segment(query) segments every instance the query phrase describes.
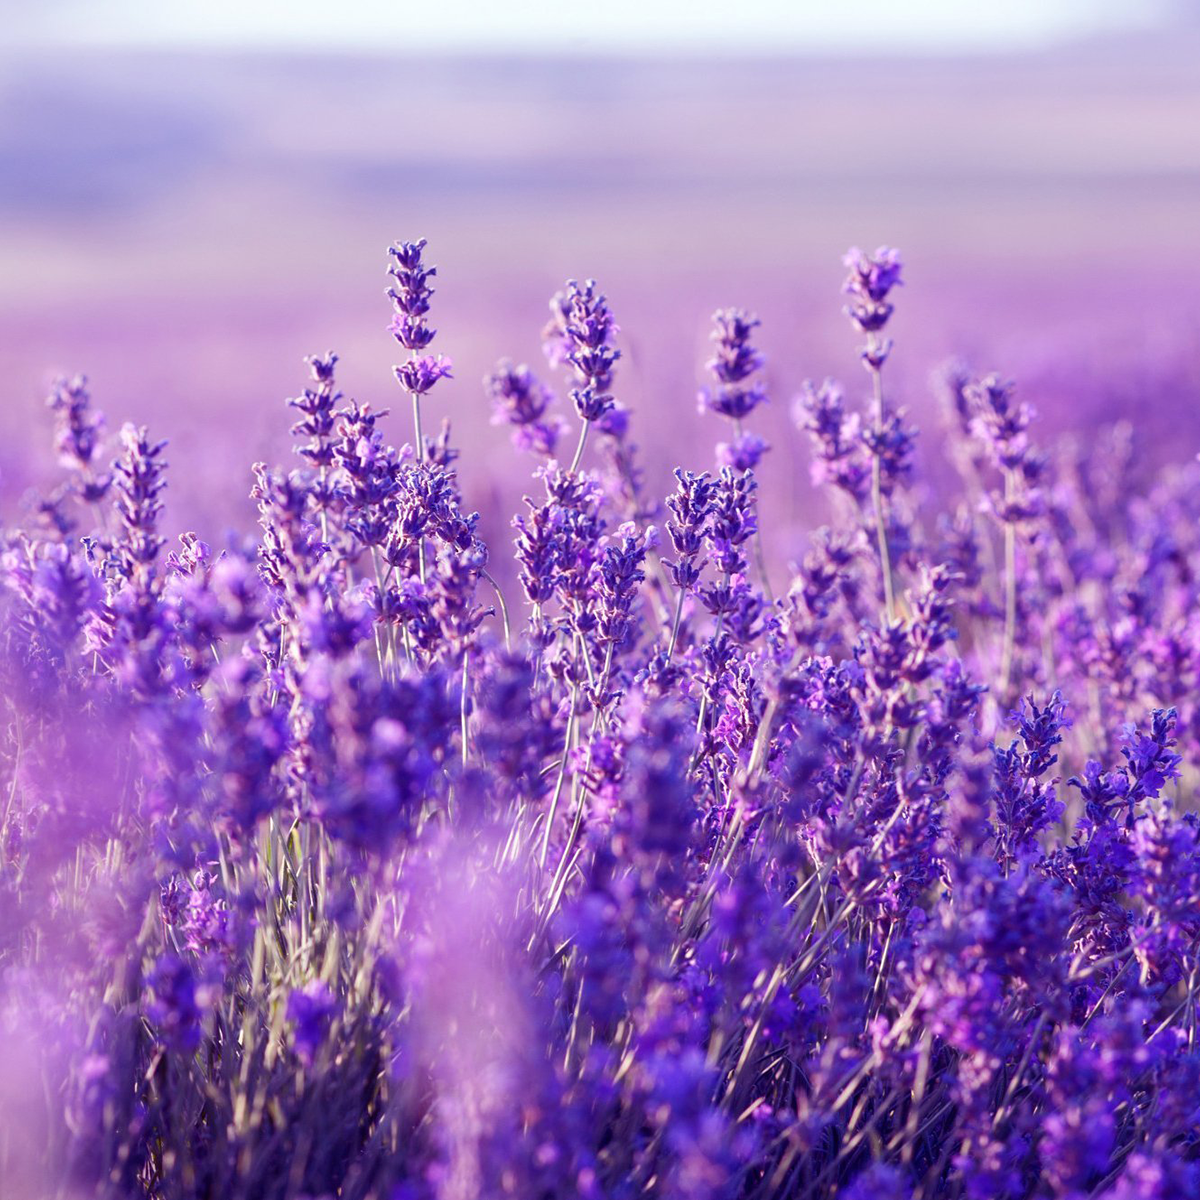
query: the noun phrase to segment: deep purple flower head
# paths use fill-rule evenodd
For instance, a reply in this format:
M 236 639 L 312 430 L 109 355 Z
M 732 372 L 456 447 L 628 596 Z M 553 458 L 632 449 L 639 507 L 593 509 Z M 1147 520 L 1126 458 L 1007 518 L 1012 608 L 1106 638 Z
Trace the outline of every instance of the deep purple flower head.
M 1029 450 L 1026 432 L 1034 414 L 1029 406 L 1015 400 L 1015 385 L 994 373 L 963 386 L 963 394 L 971 411 L 970 427 L 975 436 L 992 450 L 998 466 L 1006 470 L 1014 470 L 1020 466 Z
M 730 384 L 741 382 L 763 366 L 765 360 L 759 351 L 749 343 L 753 332 L 761 323 L 756 316 L 737 308 L 717 310 L 713 317 L 714 329 L 710 336 L 716 344 L 714 356 L 706 365 L 721 383 Z
M 93 503 L 103 498 L 111 483 L 111 475 L 95 472 L 104 429 L 104 415 L 92 409 L 85 375 L 77 375 L 70 379 L 58 378 L 46 402 L 56 415 L 55 443 L 61 464 L 78 473 L 80 493 L 85 501 Z
M 856 247 L 851 248 L 843 258 L 843 263 L 849 270 L 843 289 L 852 299 L 845 311 L 860 332 L 871 334 L 883 329 L 894 309 L 887 299 L 893 287 L 901 283 L 901 259 L 898 251 L 885 246 L 877 249 L 874 255 L 869 255 Z
M 678 557 L 675 562 L 666 564 L 677 587 L 686 590 L 692 587 L 700 577 L 701 569 L 696 560 L 704 544 L 716 485 L 707 472 L 696 474 L 676 468 L 675 475 L 678 486 L 666 502 L 672 514 L 665 525 Z
M 1122 755 L 1126 761 L 1128 773 L 1139 798 L 1157 798 L 1168 781 L 1179 777 L 1180 754 L 1175 753 L 1177 713 L 1174 708 L 1153 710 L 1150 716 L 1150 730 L 1140 729 L 1132 723 L 1127 723 L 1122 732 Z
M 582 286 L 574 280 L 568 280 L 565 291 L 556 295 L 551 302 L 552 319 L 544 333 L 547 355 L 553 366 L 566 361 L 572 366 L 578 386 L 568 393 L 581 420 L 589 423 L 599 420 L 612 408 L 613 369 L 621 354 L 612 343 L 618 329 L 604 295 L 600 293 L 594 280 L 587 280 Z
M 630 746 L 624 772 L 623 788 L 627 827 L 635 860 L 654 871 L 661 883 L 677 878 L 696 817 L 695 799 L 685 780 L 693 743 L 692 724 L 675 708 L 646 703 L 635 693 L 626 700 L 625 736 Z
M 422 261 L 422 253 L 427 243 L 425 238 L 413 243 L 403 242 L 395 243 L 388 252 L 392 260 L 388 272 L 395 281 L 386 291 L 396 307 L 398 316 L 424 317 L 429 309 L 429 301 L 434 292 L 428 282 L 436 273 L 436 267 L 426 267 Z M 421 349 L 426 342 L 421 345 L 411 345 L 402 341 L 407 349 Z M 401 332 L 394 329 L 399 338 Z
M 231 911 L 229 903 L 219 892 L 216 876 L 205 870 L 199 870 L 192 883 L 178 895 L 164 913 L 170 919 L 173 914 L 187 950 L 210 962 L 230 958 L 238 945 L 239 929 L 235 911 Z M 178 906 L 181 902 L 185 905 L 181 911 Z
M 335 367 L 339 356 L 330 351 L 325 356 L 313 355 L 305 360 L 310 369 L 311 381 L 299 397 L 289 399 L 287 404 L 301 412 L 301 419 L 292 426 L 293 437 L 308 439 L 295 450 L 309 465 L 319 470 L 328 470 L 334 463 L 334 442 L 337 407 L 343 396 L 336 390 Z M 322 507 L 327 506 L 332 497 L 328 494 L 318 497 Z
M 1177 714 L 1173 709 L 1155 709 L 1151 714 L 1149 730 L 1127 723 L 1122 732 L 1124 766 L 1106 773 L 1099 762 L 1090 760 L 1086 763 L 1082 777 L 1072 777 L 1067 783 L 1080 791 L 1088 818 L 1097 825 L 1110 821 L 1118 811 L 1125 810 L 1127 828 L 1132 827 L 1140 811 L 1139 803 L 1159 797 L 1168 780 L 1178 777 L 1181 758 L 1175 751 Z
M 597 429 L 610 439 L 619 442 L 626 438 L 631 424 L 631 414 L 629 409 L 619 401 L 614 401 L 611 405 L 597 421 Z
M 436 794 L 441 781 L 437 766 L 444 760 L 451 731 L 456 731 L 461 717 L 457 695 L 452 701 L 444 677 L 437 669 L 395 680 L 379 680 L 357 665 L 340 665 L 334 670 L 308 672 L 303 691 L 319 719 L 309 735 L 310 742 L 337 763 L 337 770 L 312 781 L 313 808 L 332 837 L 354 848 L 384 854 L 411 831 L 424 805 Z
M 846 411 L 842 389 L 833 380 L 825 380 L 819 387 L 807 381 L 793 403 L 793 419 L 798 427 L 810 435 L 814 451 L 812 478 L 815 486 L 830 482 L 860 503 L 865 500 L 870 480 L 870 469 L 864 456 L 859 417 Z
M 915 446 L 916 434 L 913 428 L 905 424 L 904 412 L 887 412 L 881 425 L 862 430 L 860 436 L 869 454 L 879 459 L 881 470 L 881 487 L 884 495 L 890 495 L 900 481 L 906 477 L 911 467 L 911 461 Z
M 620 354 L 613 346 L 613 338 L 618 329 L 604 295 L 599 293 L 595 280 L 588 280 L 581 286 L 572 280 L 567 282 L 569 310 L 565 332 L 570 345 L 568 358 L 581 377 L 598 391 L 605 391 L 611 386 L 612 369 Z
M 638 585 L 645 577 L 643 569 L 649 539 L 654 536 L 653 528 L 644 535 L 632 522 L 620 527 L 617 536 L 605 547 L 598 564 L 596 587 L 598 606 L 596 637 L 603 643 L 611 643 L 617 650 L 627 640 L 634 626 L 633 609 Z
M 387 411 L 377 412 L 353 402 L 340 413 L 334 450 L 339 473 L 339 486 L 345 508 L 344 524 L 355 540 L 365 546 L 379 547 L 389 534 L 393 498 L 398 489 L 399 456 L 393 448 L 384 444 L 378 421 Z
M 167 442 L 151 442 L 146 428 L 126 424 L 121 431 L 122 455 L 113 465 L 118 515 L 125 530 L 120 552 L 130 576 L 136 579 L 146 579 L 165 539 L 158 534 L 158 518 L 163 506 L 159 497 L 166 485 L 164 474 L 166 465 L 161 456 Z
M 405 390 L 415 395 L 425 395 L 440 379 L 451 378 L 452 361 L 438 354 L 437 356 L 414 357 L 394 368 L 394 372 L 398 381 Z
M 554 399 L 554 393 L 549 387 L 539 381 L 526 364 L 516 365 L 504 358 L 491 374 L 484 378 L 484 388 L 493 404 L 493 424 L 507 423 L 516 426 L 524 426 L 540 421 Z
M 714 316 L 714 329 L 710 337 L 717 343 L 714 357 L 705 365 L 716 378 L 716 388 L 702 390 L 699 396 L 700 409 L 714 412 L 734 422 L 740 422 L 766 400 L 766 392 L 761 382 L 749 379 L 762 366 L 765 358 L 751 345 L 749 339 L 753 331 L 760 323 L 757 318 L 739 309 L 717 310 Z
M 1178 816 L 1169 809 L 1148 814 L 1135 826 L 1131 840 L 1137 862 L 1134 871 L 1133 890 L 1143 898 L 1148 918 L 1148 927 L 1143 933 L 1137 955 L 1153 978 L 1169 986 L 1185 978 L 1189 970 L 1194 970 L 1195 957 L 1200 945 L 1200 823 L 1193 812 Z
M 708 531 L 713 560 L 725 575 L 730 576 L 744 572 L 747 564 L 742 545 L 757 531 L 757 514 L 755 504 L 757 484 L 752 472 L 737 474 L 727 467 L 722 469 L 715 483 L 711 503 L 711 520 Z
M 416 396 L 424 396 L 440 379 L 450 377 L 451 360 L 440 355 L 432 356 L 420 354 L 433 342 L 436 331 L 428 327 L 426 319 L 433 293 L 428 281 L 436 274 L 436 267 L 425 267 L 421 256 L 427 241 L 423 239 L 413 243 L 403 242 L 394 244 L 389 251 L 391 259 L 389 273 L 394 281 L 386 291 L 396 310 L 389 328 L 395 338 L 409 353 L 409 360 L 393 369 L 403 389 Z
M 1036 836 L 1053 825 L 1063 814 L 1064 804 L 1056 798 L 1055 784 L 1043 782 L 1043 775 L 1058 761 L 1054 749 L 1062 742 L 1063 732 L 1071 724 L 1066 715 L 1066 703 L 1060 692 L 1055 692 L 1040 709 L 1031 697 L 1022 700 L 1014 716 L 1020 737 L 1008 747 L 1002 749 L 993 743 L 995 804 L 998 853 L 1002 862 L 1010 862 L 1037 851 Z
M 597 392 L 589 386 L 581 389 L 573 389 L 569 392 L 569 396 L 580 419 L 589 423 L 598 421 L 603 418 L 608 411 L 612 403 L 612 397 Z

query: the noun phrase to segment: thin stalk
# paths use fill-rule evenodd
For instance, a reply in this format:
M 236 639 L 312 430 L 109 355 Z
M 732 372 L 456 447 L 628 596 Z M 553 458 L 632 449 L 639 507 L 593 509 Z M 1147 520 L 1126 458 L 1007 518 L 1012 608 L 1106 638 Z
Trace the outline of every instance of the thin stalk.
M 422 429 L 420 403 L 420 393 L 413 392 L 412 397 L 416 456 L 418 464 L 422 464 L 426 461 L 425 447 Z M 426 583 L 426 562 L 424 538 L 418 540 L 419 577 L 422 584 Z
M 489 583 L 495 592 L 501 612 L 506 650 L 511 650 L 511 630 L 509 612 L 504 596 L 496 580 L 486 569 L 482 569 L 480 573 Z
M 756 563 L 763 587 L 764 593 L 769 605 L 774 605 L 774 593 L 768 576 L 761 527 L 756 521 L 755 531 L 753 541 Z M 740 419 L 734 421 L 735 434 L 740 441 L 743 435 L 743 428 L 742 423 Z
M 677 642 L 681 624 L 682 612 L 685 600 L 685 590 L 680 587 L 678 595 L 666 657 L 669 663 L 673 655 Z
M 890 622 L 895 621 L 895 602 L 893 577 L 882 490 L 882 464 L 880 455 L 876 449 L 872 454 L 872 504 L 874 511 L 884 593 L 886 618 Z M 874 366 L 871 371 L 874 407 L 874 428 L 877 437 L 882 435 L 885 413 L 881 370 Z M 877 347 L 877 338 L 872 332 L 867 335 L 868 352 L 874 354 Z
M 464 770 L 467 766 L 469 753 L 468 714 L 468 682 L 469 650 L 464 650 L 463 655 L 460 709 L 461 735 L 461 759 Z
M 1006 519 L 1004 527 L 1005 571 L 1005 621 L 999 691 L 1001 698 L 1006 698 L 1009 691 L 1015 648 L 1017 608 L 1016 555 L 1016 531 L 1014 523 Z M 1014 485 L 1013 471 L 1005 471 L 1005 500 L 1012 502 Z
M 702 733 L 707 715 L 707 707 L 708 697 L 706 693 L 701 699 L 695 731 L 698 736 Z M 723 627 L 724 611 L 718 617 L 712 639 L 714 643 L 720 637 Z M 700 752 L 699 747 L 691 763 L 693 769 L 700 758 Z M 732 574 L 727 571 L 723 582 L 727 588 Z
M 577 471 L 583 455 L 588 436 L 588 432 L 590 427 L 590 422 L 584 420 L 582 424 L 580 436 L 572 463 L 569 472 L 573 474 Z
M 420 393 L 411 393 L 412 398 L 416 455 L 418 463 L 425 463 L 425 448 L 422 430 L 420 403 Z
M 575 812 L 570 832 L 554 874 L 545 907 L 539 918 L 539 934 L 545 931 L 562 897 L 571 870 L 583 852 L 584 847 L 576 844 L 582 824 L 586 795 L 586 791 L 578 786 L 578 778 L 573 782 L 573 790 L 576 795 Z
M 573 734 L 579 685 L 576 683 L 572 685 L 563 751 L 555 786 L 545 824 L 539 858 L 539 866 L 544 870 L 549 849 L 551 833 L 564 782 Z

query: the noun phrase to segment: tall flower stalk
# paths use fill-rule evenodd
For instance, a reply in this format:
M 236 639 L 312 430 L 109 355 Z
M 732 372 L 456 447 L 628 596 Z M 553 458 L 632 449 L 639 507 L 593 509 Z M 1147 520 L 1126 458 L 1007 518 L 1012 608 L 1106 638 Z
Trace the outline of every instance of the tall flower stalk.
M 311 359 L 294 429 L 303 469 L 255 468 L 260 530 L 215 549 L 192 532 L 163 554 L 163 447 L 127 426 L 110 486 L 99 470 L 98 427 L 81 384 L 61 385 L 53 406 L 68 498 L 92 488 L 117 511 L 107 534 L 100 504 L 35 503 L 30 524 L 0 531 L 0 1195 L 54 1200 L 561 1197 L 638 1200 L 1172 1200 L 1200 1195 L 1200 827 L 1193 797 L 1200 759 L 1200 474 L 1167 470 L 1138 489 L 1113 480 L 1111 455 L 1031 450 L 1027 411 L 996 376 L 958 385 L 954 409 L 972 442 L 967 490 L 945 479 L 896 495 L 912 437 L 881 399 L 860 420 L 832 383 L 803 389 L 797 417 L 814 442 L 815 478 L 846 498 L 833 529 L 816 532 L 783 600 L 770 606 L 748 579 L 755 530 L 778 512 L 749 469 L 677 470 L 665 510 L 671 605 L 656 609 L 649 511 L 605 475 L 556 461 L 550 393 L 526 370 L 504 362 L 486 387 L 501 421 L 542 458 L 538 497 L 514 523 L 520 600 L 511 631 L 475 600 L 489 561 L 477 514 L 465 510 L 448 437 L 422 438 L 419 405 L 432 375 L 420 243 L 396 252 L 396 295 L 418 450 L 386 445 L 379 413 L 338 396 L 332 355 Z M 583 429 L 607 418 L 612 319 L 592 287 L 560 305 Z M 721 403 L 736 413 L 753 381 L 748 317 L 725 315 L 719 341 Z M 878 376 L 891 257 L 857 262 L 856 317 Z M 1003 534 L 1004 556 L 973 518 L 989 508 Z M 896 611 L 880 620 L 878 555 Z M 1050 653 L 1024 651 L 1039 631 Z
M 993 374 L 965 386 L 964 393 L 970 412 L 970 428 L 1001 477 L 1001 489 L 990 493 L 988 498 L 991 511 L 1003 530 L 1004 559 L 1003 580 L 1004 618 L 998 691 L 1003 701 L 1010 702 L 1018 623 L 1017 543 L 1019 531 L 1038 518 L 1043 506 L 1039 482 L 1045 464 L 1030 444 L 1027 431 L 1033 417 L 1030 406 L 1015 400 L 1013 384 Z
M 761 437 L 745 431 L 744 422 L 767 398 L 763 382 L 755 377 L 765 363 L 763 355 L 751 342 L 751 336 L 760 323 L 756 316 L 739 308 L 719 309 L 713 316 L 713 330 L 710 336 L 715 345 L 714 355 L 706 365 L 715 378 L 715 386 L 700 392 L 701 409 L 713 412 L 731 423 L 733 434 L 731 441 L 718 446 L 720 464 L 738 472 L 753 472 L 769 446 Z M 763 547 L 761 529 L 756 529 L 754 541 L 757 566 L 768 601 L 772 596 Z
M 591 426 L 613 410 L 614 398 L 611 392 L 614 368 L 622 353 L 612 344 L 618 329 L 605 296 L 599 292 L 595 280 L 588 279 L 583 285 L 568 279 L 565 291 L 557 294 L 551 302 L 552 319 L 545 331 L 547 353 L 553 366 L 565 361 L 572 369 L 576 386 L 570 390 L 569 397 L 581 422 L 579 438 L 570 468 L 572 474 L 579 469 Z
M 896 250 L 883 246 L 870 256 L 854 246 L 842 259 L 849 272 L 844 284 L 844 292 L 852 298 L 845 311 L 855 328 L 865 335 L 866 341 L 860 352 L 861 359 L 872 380 L 872 424 L 864 438 L 871 456 L 871 496 L 881 568 L 886 618 L 890 622 L 896 618 L 895 585 L 888 529 L 888 514 L 885 504 L 884 474 L 888 435 L 889 417 L 883 389 L 882 368 L 892 348 L 891 339 L 880 336 L 895 308 L 887 299 L 892 289 L 901 282 L 901 259 Z
M 385 292 L 394 304 L 395 313 L 389 328 L 398 343 L 410 353 L 408 359 L 393 369 L 400 386 L 411 396 L 414 425 L 414 450 L 419 463 L 426 461 L 428 450 L 422 431 L 421 400 L 440 379 L 451 377 L 452 360 L 439 355 L 422 354 L 434 340 L 437 331 L 428 327 L 427 318 L 433 291 L 428 282 L 436 273 L 436 267 L 425 267 L 423 260 L 426 238 L 413 242 L 397 242 L 389 250 L 391 261 L 388 272 L 394 281 Z

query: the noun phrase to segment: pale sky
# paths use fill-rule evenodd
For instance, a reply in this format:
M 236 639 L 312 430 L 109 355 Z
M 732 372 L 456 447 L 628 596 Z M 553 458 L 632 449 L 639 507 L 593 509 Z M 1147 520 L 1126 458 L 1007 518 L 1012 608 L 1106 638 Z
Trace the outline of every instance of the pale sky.
M 175 0 L 0 0 L 0 13 L 8 45 L 121 45 L 266 48 L 505 51 L 815 50 L 999 50 L 1041 46 L 1074 36 L 1153 27 L 1194 4 L 1194 0 L 590 0 Z

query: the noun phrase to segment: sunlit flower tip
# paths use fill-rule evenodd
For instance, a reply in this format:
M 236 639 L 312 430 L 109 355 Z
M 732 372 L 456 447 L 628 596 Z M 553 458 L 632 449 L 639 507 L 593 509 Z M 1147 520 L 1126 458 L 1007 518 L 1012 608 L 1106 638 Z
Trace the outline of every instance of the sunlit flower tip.
M 713 358 L 706 363 L 706 367 L 723 384 L 733 384 L 743 381 L 765 364 L 765 358 L 749 341 L 751 334 L 761 323 L 757 317 L 741 309 L 732 308 L 719 310 L 713 316 L 714 328 L 709 338 L 717 343 Z

